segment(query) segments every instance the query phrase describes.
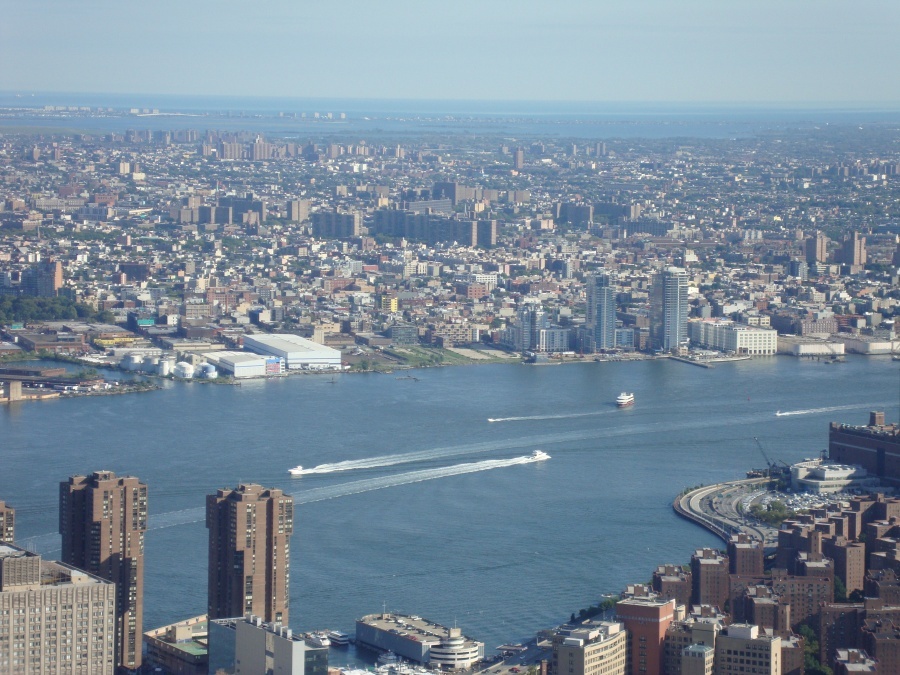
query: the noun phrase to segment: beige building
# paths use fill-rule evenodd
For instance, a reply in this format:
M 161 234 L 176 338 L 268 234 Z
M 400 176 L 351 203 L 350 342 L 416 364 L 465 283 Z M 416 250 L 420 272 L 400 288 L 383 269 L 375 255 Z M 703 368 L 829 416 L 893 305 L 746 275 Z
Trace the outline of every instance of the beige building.
M 115 584 L 59 562 L 43 561 L 40 556 L 10 544 L 0 544 L 0 672 L 10 675 L 36 674 L 113 675 L 115 668 L 116 595 Z
M 144 534 L 147 528 L 147 486 L 134 477 L 118 477 L 111 471 L 99 471 L 87 476 L 74 476 L 60 484 L 60 529 L 63 561 L 115 583 L 117 590 L 117 665 L 132 670 L 139 668 L 142 662 L 144 560 Z
M 736 672 L 753 673 L 760 675 L 781 675 L 781 639 L 763 633 L 757 626 L 748 624 L 733 624 L 717 637 L 715 648 L 715 675 L 732 675 Z
M 225 618 L 253 614 L 268 623 L 288 624 L 290 539 L 293 529 L 293 498 L 278 489 L 267 489 L 257 484 L 243 484 L 234 489 L 219 489 L 216 494 L 207 496 L 206 525 L 209 531 L 208 614 L 211 619 Z
M 713 675 L 715 663 L 715 650 L 712 646 L 698 644 L 694 644 L 684 649 L 682 656 L 681 664 L 680 675 Z
M 619 623 L 602 622 L 590 622 L 580 626 L 567 626 L 557 631 L 553 636 L 552 675 L 625 675 L 628 655 L 628 637 L 623 624 Z

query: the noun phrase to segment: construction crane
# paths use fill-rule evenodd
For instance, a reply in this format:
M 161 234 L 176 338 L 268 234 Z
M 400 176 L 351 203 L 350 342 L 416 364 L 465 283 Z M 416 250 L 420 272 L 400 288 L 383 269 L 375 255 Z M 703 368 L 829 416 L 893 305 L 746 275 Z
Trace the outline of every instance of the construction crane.
M 782 460 L 775 461 L 771 461 L 764 449 L 763 446 L 758 437 L 753 437 L 757 445 L 767 464 L 768 477 L 772 478 L 776 476 L 776 474 L 786 474 L 785 469 L 790 469 L 789 465 Z M 782 467 L 777 466 L 781 463 Z
M 775 467 L 775 463 L 771 462 L 760 441 L 757 437 L 753 437 L 759 449 L 765 460 L 767 467 L 769 477 L 772 477 L 772 474 Z

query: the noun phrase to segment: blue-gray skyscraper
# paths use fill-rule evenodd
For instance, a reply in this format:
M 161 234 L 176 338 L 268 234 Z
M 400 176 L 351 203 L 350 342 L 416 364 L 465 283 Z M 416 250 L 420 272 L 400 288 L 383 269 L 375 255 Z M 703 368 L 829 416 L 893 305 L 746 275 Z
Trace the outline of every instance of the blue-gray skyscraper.
M 540 331 L 549 328 L 549 320 L 543 307 L 538 303 L 524 303 L 520 308 L 518 314 L 521 330 L 521 345 L 516 347 L 523 351 L 532 350 L 536 348 Z
M 601 271 L 588 279 L 587 292 L 586 325 L 591 329 L 594 349 L 596 351 L 615 348 L 615 327 L 616 317 L 615 290 L 611 284 L 610 275 L 605 271 Z
M 650 292 L 650 333 L 651 349 L 670 351 L 688 343 L 687 327 L 688 307 L 688 278 L 686 270 L 675 267 L 669 267 L 653 276 Z

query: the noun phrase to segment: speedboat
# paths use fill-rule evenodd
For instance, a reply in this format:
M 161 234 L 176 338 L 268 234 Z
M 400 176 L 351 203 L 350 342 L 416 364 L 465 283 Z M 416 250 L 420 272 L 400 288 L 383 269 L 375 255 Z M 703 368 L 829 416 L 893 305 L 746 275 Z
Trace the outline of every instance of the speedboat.
M 633 393 L 622 392 L 616 399 L 616 403 L 618 407 L 626 407 L 630 406 L 634 404 L 635 398 Z
M 530 458 L 533 461 L 542 461 L 547 460 L 551 458 L 549 454 L 540 450 L 534 450 Z
M 289 469 L 289 474 L 294 475 L 302 475 L 303 471 L 303 466 L 301 465 L 296 466 L 296 467 Z

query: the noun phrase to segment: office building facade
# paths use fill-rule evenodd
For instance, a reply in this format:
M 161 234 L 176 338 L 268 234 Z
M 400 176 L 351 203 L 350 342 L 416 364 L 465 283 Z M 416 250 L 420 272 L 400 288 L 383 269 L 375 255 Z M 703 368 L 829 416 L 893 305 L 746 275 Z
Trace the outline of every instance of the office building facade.
M 144 534 L 147 528 L 147 487 L 134 477 L 118 477 L 111 471 L 99 471 L 87 476 L 79 474 L 60 484 L 59 530 L 62 537 L 62 561 L 116 584 L 116 603 L 117 637 L 116 652 L 117 666 L 130 670 L 139 669 L 142 663 L 142 629 L 144 566 Z
M 625 627 L 628 633 L 629 667 L 627 671 L 633 675 L 644 675 L 661 672 L 664 664 L 664 643 L 667 630 L 675 618 L 676 605 L 674 599 L 664 600 L 654 596 L 624 598 L 616 604 L 616 617 Z
M 206 526 L 209 532 L 208 603 L 209 619 L 226 618 L 251 614 L 261 617 L 266 623 L 288 624 L 290 537 L 293 531 L 293 498 L 277 489 L 268 489 L 256 484 L 243 484 L 234 489 L 219 489 L 216 494 L 206 496 Z
M 294 635 L 291 629 L 279 624 L 264 623 L 259 617 L 250 615 L 246 617 L 210 620 L 208 626 L 208 672 L 226 675 L 257 675 L 261 673 L 288 673 L 292 675 L 328 675 L 328 647 L 310 647 L 301 635 Z
M 755 673 L 762 675 L 781 675 L 781 638 L 763 634 L 756 625 L 742 624 L 732 624 L 716 639 L 715 650 L 715 675 L 731 675 L 736 672 Z
M 556 631 L 552 639 L 552 674 L 557 675 L 626 675 L 628 648 L 627 633 L 622 623 L 597 621 L 578 626 L 564 626 Z
M 116 588 L 114 583 L 61 563 L 42 560 L 41 556 L 10 544 L 0 544 L 0 672 L 10 675 L 24 675 L 32 673 L 64 673 L 76 675 L 113 675 L 115 670 Z

